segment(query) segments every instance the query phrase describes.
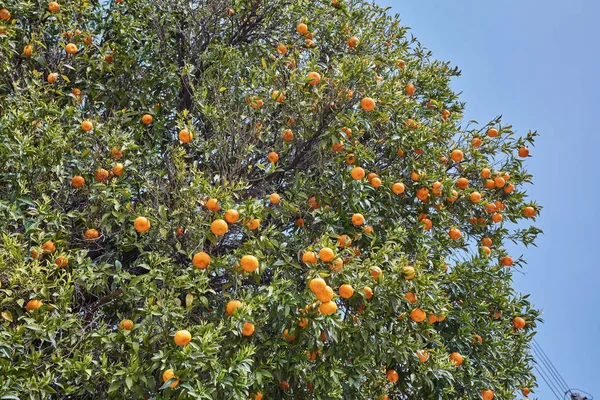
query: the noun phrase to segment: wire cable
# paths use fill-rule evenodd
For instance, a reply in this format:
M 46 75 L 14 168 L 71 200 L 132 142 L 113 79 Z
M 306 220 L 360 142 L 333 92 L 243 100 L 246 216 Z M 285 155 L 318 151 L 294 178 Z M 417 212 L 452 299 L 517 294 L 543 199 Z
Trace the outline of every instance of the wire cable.
M 544 374 L 540 368 L 539 369 L 537 364 L 534 368 L 538 371 L 538 375 L 541 376 L 544 381 L 550 389 L 556 398 L 557 400 L 561 400 L 561 398 L 556 392 L 554 388 L 549 382 L 546 378 Z
M 565 393 L 571 392 L 570 387 L 554 365 L 549 358 L 541 346 L 534 337 L 532 342 L 538 348 L 541 353 L 552 367 L 559 378 L 563 385 L 566 389 Z
M 556 385 L 560 390 L 561 394 L 570 392 L 569 386 L 553 364 L 548 357 L 539 344 L 535 340 L 532 343 L 532 349 L 533 349 L 537 359 L 543 363 L 549 374 L 548 377 L 551 378 Z
M 547 362 L 544 359 L 536 348 L 532 346 L 533 353 L 535 357 L 536 361 L 536 365 L 538 370 L 544 373 L 544 377 L 547 384 L 552 386 L 556 391 L 562 395 L 568 392 L 561 384 L 556 378 L 553 374 L 551 369 Z

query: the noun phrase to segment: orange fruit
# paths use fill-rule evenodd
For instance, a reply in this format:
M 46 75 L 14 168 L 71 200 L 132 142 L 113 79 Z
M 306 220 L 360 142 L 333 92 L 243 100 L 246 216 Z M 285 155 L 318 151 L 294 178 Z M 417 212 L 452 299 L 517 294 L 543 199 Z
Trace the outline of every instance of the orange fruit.
M 207 253 L 203 252 L 197 252 L 193 257 L 192 262 L 193 266 L 199 269 L 206 269 L 209 265 L 211 261 L 210 257 Z
M 397 64 L 398 68 L 403 69 L 407 66 L 406 65 L 405 61 L 401 60 L 397 60 Z
M 179 131 L 178 136 L 179 140 L 184 143 L 189 143 L 192 141 L 193 137 L 192 133 L 190 133 L 188 129 L 184 128 Z
M 41 245 L 42 252 L 45 254 L 52 254 L 56 251 L 56 247 L 53 241 L 51 240 L 49 240 L 47 241 Z
M 11 13 L 6 9 L 1 9 L 0 12 L 0 20 L 9 21 L 11 17 Z
M 519 158 L 520 157 L 524 158 L 528 156 L 529 156 L 529 149 L 526 147 L 521 147 L 518 151 Z
M 127 319 L 126 320 L 122 320 L 119 324 L 119 328 L 123 330 L 130 330 L 133 328 L 134 324 L 135 323 L 131 320 Z
M 413 84 L 409 84 L 405 87 L 405 91 L 407 95 L 412 96 L 415 94 L 415 90 L 416 90 L 414 85 Z
M 332 249 L 327 247 L 323 247 L 319 252 L 319 257 L 322 261 L 327 262 L 331 262 L 334 258 L 334 253 Z
M 461 354 L 457 352 L 453 352 L 450 356 L 450 360 L 454 363 L 455 366 L 460 366 L 463 362 L 463 358 Z
M 480 147 L 482 145 L 483 141 L 479 138 L 473 138 L 471 142 L 471 143 L 473 146 L 474 147 Z
M 271 203 L 275 205 L 279 204 L 281 200 L 281 197 L 276 193 L 272 193 L 269 198 Z
M 25 307 L 27 313 L 28 312 L 29 312 L 36 309 L 38 309 L 44 304 L 39 300 L 34 299 L 29 301 L 28 302 Z
M 456 201 L 458 198 L 458 192 L 456 190 L 452 190 L 451 194 L 453 195 L 451 197 L 446 198 L 447 201 L 452 202 Z
M 308 31 L 307 25 L 303 23 L 299 23 L 301 24 L 298 24 L 296 29 L 298 33 L 302 34 L 306 34 Z
M 114 175 L 117 176 L 121 176 L 123 172 L 124 166 L 122 163 L 116 163 L 111 170 Z
M 363 168 L 359 167 L 354 167 L 351 171 L 350 176 L 351 174 L 352 179 L 356 180 L 360 180 L 364 178 L 365 176 L 365 172 Z
M 483 400 L 493 400 L 494 396 L 494 392 L 493 391 L 488 389 L 489 390 L 482 390 L 481 392 Z
M 293 140 L 294 136 L 294 135 L 291 129 L 285 129 L 282 133 L 281 135 L 283 140 L 285 141 L 289 141 Z
M 242 269 L 248 272 L 252 272 L 256 270 L 259 266 L 259 262 L 257 258 L 254 256 L 250 255 L 246 255 L 241 258 L 240 263 Z
M 148 114 L 144 114 L 146 115 L 143 115 L 141 120 L 143 124 L 148 125 L 149 125 L 153 122 L 153 118 L 152 115 Z
M 345 298 L 343 299 L 348 299 L 352 297 L 354 293 L 354 290 L 350 284 L 345 284 L 341 285 L 338 292 L 339 292 L 340 297 Z
M 363 289 L 363 291 L 365 294 L 366 299 L 371 299 L 373 296 L 373 291 L 370 287 L 366 286 Z
M 210 228 L 211 232 L 217 236 L 221 236 L 225 234 L 226 233 L 228 229 L 228 225 L 227 224 L 224 220 L 220 219 L 215 219 L 217 220 L 213 221 Z
M 382 182 L 380 178 L 376 177 L 371 180 L 371 185 L 375 188 L 379 188 L 381 186 Z
M 174 337 L 174 341 L 176 345 L 181 346 L 185 346 L 191 342 L 192 337 L 189 331 L 185 330 L 180 330 L 175 333 Z
M 351 245 L 352 241 L 346 234 L 341 234 L 337 240 L 338 244 L 341 248 L 344 248 Z
M 501 260 L 501 262 L 502 266 L 509 267 L 513 265 L 513 261 L 512 257 L 508 256 L 504 256 Z
M 98 238 L 99 236 L 99 232 L 95 229 L 87 229 L 84 233 L 84 235 L 85 239 L 90 240 L 94 240 Z
M 491 245 L 493 244 L 491 239 L 487 237 L 484 237 L 481 241 L 482 245 L 489 247 L 493 246 Z
M 276 49 L 276 50 L 279 54 L 284 55 L 287 53 L 287 46 L 283 44 L 279 44 Z
M 88 132 L 93 129 L 93 126 L 92 122 L 88 120 L 84 120 L 81 124 L 81 129 L 86 132 Z
M 487 134 L 488 136 L 493 138 L 498 136 L 498 130 L 494 128 L 490 128 L 489 130 L 488 128 Z
M 469 183 L 468 179 L 461 177 L 456 182 L 456 186 L 459 188 L 464 190 L 465 189 L 468 187 Z
M 324 302 L 320 305 L 319 310 L 321 314 L 328 315 L 334 314 L 337 310 L 337 304 L 333 301 L 326 301 L 328 302 Z
M 23 54 L 27 57 L 30 57 L 32 54 L 33 49 L 32 45 L 26 45 L 23 50 Z
M 481 200 L 481 194 L 478 192 L 472 192 L 470 195 L 470 200 L 474 203 L 479 203 Z
M 382 271 L 379 267 L 375 266 L 370 268 L 370 272 L 372 276 L 375 280 L 380 276 L 381 276 L 382 272 Z
M 443 188 L 442 182 L 436 181 L 432 183 L 432 190 L 433 194 L 438 195 L 442 194 Z
M 254 333 L 255 329 L 255 325 L 249 322 L 244 322 L 243 327 L 241 333 L 245 336 L 250 336 Z
M 458 240 L 462 235 L 459 229 L 455 228 L 451 228 L 449 232 L 449 235 L 452 240 Z
M 524 396 L 528 396 L 531 392 L 531 390 L 529 388 L 525 387 L 523 387 L 521 391 Z
M 374 232 L 374 228 L 372 226 L 368 225 L 367 225 L 363 228 L 363 232 L 367 234 L 372 234 Z
M 513 191 L 515 187 L 514 185 L 509 183 L 503 189 L 504 192 L 508 194 L 509 194 Z
M 485 179 L 491 177 L 491 170 L 488 168 L 483 168 L 481 171 L 481 177 Z
M 427 350 L 420 350 L 416 352 L 421 362 L 424 363 L 428 360 L 429 356 Z
M 303 218 L 296 218 L 295 223 L 295 225 L 299 227 L 303 227 L 305 222 Z
M 445 109 L 442 112 L 442 117 L 444 121 L 449 117 L 451 113 L 450 112 L 449 110 Z
M 259 228 L 260 224 L 260 219 L 251 218 L 248 222 L 247 225 L 250 230 L 255 230 Z
M 418 323 L 425 321 L 426 317 L 426 313 L 421 309 L 419 308 L 415 308 L 417 309 L 413 309 L 410 313 L 410 318 L 414 321 Z
M 321 278 L 313 278 L 309 283 L 309 288 L 313 293 L 317 294 L 323 292 L 327 286 L 326 282 Z
M 102 168 L 98 168 L 95 173 L 94 176 L 97 182 L 104 183 L 108 181 L 109 177 L 109 172 L 106 170 Z
M 533 207 L 529 206 L 528 206 L 524 208 L 523 213 L 525 217 L 530 218 L 534 217 L 536 212 L 536 211 Z
M 77 53 L 78 51 L 78 49 L 76 45 L 72 43 L 70 43 L 66 45 L 65 49 L 66 53 L 70 54 L 72 55 Z
M 302 256 L 302 262 L 304 262 L 306 264 L 316 264 L 317 262 L 317 257 L 315 253 L 311 251 L 306 251 Z
M 517 329 L 522 329 L 525 327 L 526 323 L 524 319 L 520 317 L 515 317 L 513 320 L 513 326 Z
M 147 232 L 150 228 L 150 222 L 146 217 L 140 216 L 134 220 L 134 227 L 136 231 L 142 233 Z
M 456 149 L 451 152 L 451 157 L 453 161 L 458 162 L 462 161 L 464 156 L 463 152 L 460 150 Z
M 356 226 L 364 225 L 365 219 L 363 215 L 359 213 L 355 213 L 352 217 L 352 223 Z
M 315 86 L 319 84 L 321 80 L 321 78 L 320 74 L 314 71 L 308 73 L 306 78 L 307 78 L 309 84 Z
M 341 271 L 343 267 L 343 261 L 340 257 L 333 259 L 331 267 L 332 271 L 337 272 Z
M 405 266 L 403 267 L 402 268 L 402 272 L 405 278 L 405 279 L 409 280 L 413 279 L 416 273 L 413 266 Z
M 495 187 L 500 188 L 504 187 L 506 183 L 503 177 L 497 176 L 494 181 Z
M 238 221 L 240 216 L 238 211 L 234 209 L 230 209 L 226 211 L 224 217 L 226 221 L 227 222 L 231 224 L 232 224 Z
M 164 371 L 162 375 L 163 383 L 165 383 L 171 379 L 172 378 L 176 378 L 172 369 L 168 369 Z M 173 388 L 172 389 L 178 386 L 179 382 L 179 380 L 175 380 L 172 384 L 169 385 L 169 388 Z
M 119 148 L 118 150 L 116 147 L 111 149 L 111 158 L 115 159 L 113 160 L 117 160 L 121 158 L 122 158 L 123 155 Z
M 271 96 L 272 100 L 273 100 L 278 103 L 281 103 L 285 101 L 285 97 L 284 93 L 278 90 L 276 90 L 272 92 Z
M 377 177 L 377 174 L 373 172 L 372 172 L 367 175 L 367 181 L 370 182 L 375 178 Z
M 492 221 L 496 223 L 497 223 L 501 222 L 503 218 L 501 213 L 495 213 L 493 214 L 492 215 Z
M 48 7 L 49 11 L 55 13 L 59 11 L 60 9 L 60 5 L 56 2 L 53 1 L 49 3 Z
M 257 109 L 261 108 L 263 105 L 263 101 L 260 99 L 253 99 L 250 104 L 252 108 Z
M 359 44 L 359 40 L 357 37 L 353 36 L 348 39 L 347 44 L 349 48 L 353 49 Z
M 421 179 L 420 175 L 416 171 L 412 171 L 410 175 L 411 180 L 415 182 L 419 181 Z
M 437 322 L 438 322 L 438 317 L 435 315 L 434 314 L 430 314 L 429 316 L 428 314 L 427 320 L 429 324 L 433 324 Z
M 416 192 L 416 197 L 420 200 L 424 202 L 425 202 L 428 200 L 429 196 L 429 189 L 428 189 L 424 187 L 420 187 Z
M 212 198 L 208 199 L 205 205 L 206 208 L 211 211 L 215 212 L 220 210 L 220 206 L 217 199 L 215 198 Z
M 397 194 L 401 194 L 404 193 L 405 189 L 405 187 L 403 183 L 399 182 L 392 184 L 392 189 L 393 193 Z
M 69 261 L 67 257 L 65 256 L 59 256 L 55 261 L 55 266 L 56 264 L 59 268 L 63 268 L 67 266 L 68 266 Z
M 273 163 L 277 163 L 279 159 L 279 157 L 278 153 L 274 152 L 270 152 L 267 157 L 269 161 Z
M 417 296 L 412 292 L 407 292 L 404 297 L 411 303 L 416 303 L 418 300 Z
M 387 371 L 386 375 L 387 379 L 391 382 L 394 383 L 398 382 L 399 378 L 399 375 L 395 370 L 391 369 Z
M 472 338 L 472 343 L 477 345 L 481 345 L 483 342 L 483 340 L 481 336 L 476 334 L 474 334 Z
M 74 188 L 79 188 L 83 187 L 85 183 L 85 179 L 81 176 L 77 175 L 72 178 L 71 183 Z
M 320 302 L 325 303 L 330 302 L 333 298 L 334 293 L 332 288 L 328 286 L 326 286 L 323 291 L 315 293 L 317 298 Z
M 372 98 L 366 97 L 362 99 L 360 104 L 362 109 L 369 112 L 374 110 L 375 106 L 375 102 Z
M 238 300 L 230 300 L 226 305 L 226 313 L 231 316 L 234 314 L 235 310 L 236 309 L 242 307 L 242 303 Z
M 290 389 L 290 384 L 286 381 L 281 381 L 279 387 L 280 385 L 281 390 L 286 391 Z

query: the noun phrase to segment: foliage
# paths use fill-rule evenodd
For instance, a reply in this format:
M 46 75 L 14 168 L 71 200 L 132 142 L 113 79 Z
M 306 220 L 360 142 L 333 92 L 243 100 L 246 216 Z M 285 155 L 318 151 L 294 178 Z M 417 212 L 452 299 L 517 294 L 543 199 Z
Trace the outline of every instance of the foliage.
M 532 244 L 540 230 L 520 224 L 525 207 L 541 208 L 527 199 L 523 186 L 532 180 L 517 152 L 534 141 L 535 132 L 520 138 L 498 118 L 484 125 L 462 121 L 463 104 L 448 84 L 460 71 L 436 59 L 387 10 L 361 0 L 319 1 L 297 0 L 128 0 L 113 2 L 62 0 L 58 6 L 34 0 L 3 1 L 0 25 L 0 374 L 0 398 L 245 398 L 260 392 L 267 398 L 374 399 L 386 395 L 393 399 L 480 399 L 482 390 L 493 390 L 497 399 L 513 399 L 518 388 L 535 386 L 529 344 L 539 317 L 526 298 L 512 289 L 511 275 L 526 263 L 521 257 L 507 268 L 505 241 Z M 337 311 L 325 316 L 308 282 L 320 275 L 334 291 Z M 224 235 L 214 235 L 210 225 L 232 208 L 241 214 Z M 332 248 L 334 262 L 304 263 L 304 253 Z M 507 182 L 488 188 L 481 169 L 490 167 L 493 179 L 506 174 Z M 187 347 L 174 344 L 174 332 L 186 329 L 193 337 Z M 255 255 L 260 265 L 254 272 L 243 271 L 242 256 Z M 201 251 L 211 256 L 208 268 L 194 268 L 193 256 Z M 357 165 L 378 176 L 354 180 L 349 172 Z M 134 220 L 143 215 L 151 223 L 147 233 L 134 229 Z M 343 283 L 355 288 L 349 300 L 337 295 Z M 233 298 L 243 303 L 230 317 L 224 308 Z M 410 313 L 419 307 L 429 319 L 415 323 Z M 365 97 L 375 99 L 373 112 L 360 107 Z M 256 326 L 251 336 L 241 335 L 245 321 Z M 456 367 L 448 356 L 457 351 L 465 361 Z M 526 319 L 524 330 L 512 327 L 516 316 Z M 41 307 L 26 311 L 29 300 L 40 300 Z M 362 213 L 366 223 L 354 225 L 353 215 Z M 395 384 L 386 378 L 392 369 L 400 375 Z M 468 178 L 468 188 L 457 188 L 458 178 Z M 308 34 L 297 33 L 298 23 L 307 24 Z M 173 369 L 175 378 L 161 379 L 166 369 Z M 462 234 L 454 241 L 448 233 L 452 227 Z M 422 363 L 417 353 L 425 349 L 430 357 Z M 76 188 L 75 175 L 86 179 L 82 187 Z M 482 194 L 480 203 L 471 201 L 473 191 Z M 492 239 L 491 247 L 479 244 L 483 237 Z M 133 329 L 126 329 L 121 320 L 132 320 Z M 141 121 L 145 114 L 153 116 L 150 125 Z M 311 72 L 321 74 L 318 81 L 306 76 Z M 416 304 L 404 296 L 414 292 Z M 493 127 L 496 137 L 485 134 Z

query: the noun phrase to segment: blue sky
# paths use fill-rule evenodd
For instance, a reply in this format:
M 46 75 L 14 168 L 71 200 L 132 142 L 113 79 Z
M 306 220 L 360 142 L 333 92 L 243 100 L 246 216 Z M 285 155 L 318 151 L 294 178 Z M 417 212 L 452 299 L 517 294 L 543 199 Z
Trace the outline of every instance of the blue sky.
M 545 207 L 537 224 L 546 233 L 539 239 L 537 248 L 519 248 L 529 262 L 522 274 L 515 277 L 515 286 L 519 291 L 529 293 L 534 304 L 543 311 L 545 322 L 539 329 L 537 340 L 570 386 L 583 389 L 600 399 L 599 365 L 600 349 L 593 340 L 600 337 L 600 290 L 596 287 L 600 281 L 600 269 L 596 254 L 600 209 L 596 203 L 600 189 L 596 176 L 600 135 L 595 101 L 599 92 L 600 36 L 594 27 L 600 14 L 600 0 L 429 0 L 376 0 L 379 5 L 392 6 L 392 13 L 399 13 L 404 24 L 412 28 L 412 32 L 438 59 L 452 61 L 464 74 L 453 82 L 453 89 L 463 92 L 462 99 L 467 102 L 466 117 L 484 123 L 500 114 L 521 134 L 536 129 L 541 135 L 526 166 L 534 175 L 534 186 L 529 187 L 529 195 Z M 539 377 L 540 388 L 529 398 L 549 399 L 556 398 Z

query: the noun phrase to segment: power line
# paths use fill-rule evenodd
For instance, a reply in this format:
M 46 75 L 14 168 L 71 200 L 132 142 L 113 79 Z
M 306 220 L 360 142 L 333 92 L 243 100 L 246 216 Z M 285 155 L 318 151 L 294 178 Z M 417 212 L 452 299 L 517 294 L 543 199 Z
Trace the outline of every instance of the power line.
M 538 371 L 538 375 L 542 377 L 542 378 L 546 383 L 549 388 L 550 388 L 557 400 L 562 400 L 556 392 L 553 386 L 551 385 L 550 384 L 543 373 L 541 372 L 542 370 L 536 365 L 534 368 Z
M 554 376 L 550 366 L 540 354 L 539 350 L 534 346 L 532 346 L 532 350 L 536 360 L 536 364 L 538 371 L 544 374 L 544 379 L 548 385 L 551 385 L 553 389 L 557 389 L 555 390 L 562 395 L 566 392 L 564 388 L 561 384 L 559 380 Z
M 532 351 L 533 349 L 537 359 L 542 363 L 548 372 L 548 378 L 554 382 L 556 386 L 560 390 L 561 394 L 567 393 L 570 391 L 568 385 L 541 347 L 536 341 L 532 341 Z

